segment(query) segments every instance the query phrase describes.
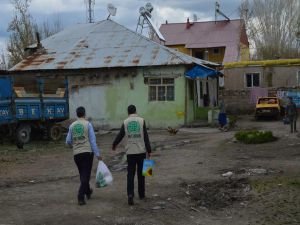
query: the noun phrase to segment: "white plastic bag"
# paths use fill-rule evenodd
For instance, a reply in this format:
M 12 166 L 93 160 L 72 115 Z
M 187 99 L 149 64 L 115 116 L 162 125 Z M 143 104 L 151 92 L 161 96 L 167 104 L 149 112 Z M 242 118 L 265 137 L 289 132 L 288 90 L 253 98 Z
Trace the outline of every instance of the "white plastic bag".
M 96 178 L 96 187 L 99 188 L 104 187 L 108 185 L 111 185 L 113 181 L 113 178 L 111 173 L 106 165 L 103 161 L 99 161 L 97 169 Z

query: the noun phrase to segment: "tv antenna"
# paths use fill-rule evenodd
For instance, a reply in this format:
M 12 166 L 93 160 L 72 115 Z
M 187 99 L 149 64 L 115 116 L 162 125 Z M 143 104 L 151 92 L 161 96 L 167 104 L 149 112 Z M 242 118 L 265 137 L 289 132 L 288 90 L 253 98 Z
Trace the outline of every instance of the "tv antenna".
M 117 11 L 117 9 L 113 4 L 109 3 L 107 7 L 108 13 L 109 11 L 109 17 L 108 15 L 107 20 L 110 19 L 110 16 L 115 16 Z
M 95 0 L 85 0 L 86 6 L 86 19 L 88 23 L 93 23 L 94 21 L 94 10 Z
M 149 34 L 150 38 L 151 39 L 153 40 L 155 35 L 160 41 L 166 42 L 165 41 L 165 39 L 159 30 L 154 23 L 151 18 L 151 12 L 153 11 L 153 7 L 151 3 L 148 3 L 144 6 L 146 7 L 140 7 L 139 12 L 140 14 L 137 25 L 136 30 L 137 33 L 143 33 L 143 29 L 145 28 L 149 28 L 150 30 Z
M 217 15 L 219 14 L 226 18 L 229 23 L 230 19 L 230 18 L 225 15 L 220 9 L 220 5 L 217 1 L 215 4 L 215 24 L 217 20 Z

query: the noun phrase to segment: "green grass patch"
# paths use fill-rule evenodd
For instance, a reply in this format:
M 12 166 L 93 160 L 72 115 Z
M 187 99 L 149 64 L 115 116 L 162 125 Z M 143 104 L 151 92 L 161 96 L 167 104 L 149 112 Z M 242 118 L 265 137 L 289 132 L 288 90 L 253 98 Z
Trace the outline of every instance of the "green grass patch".
M 268 191 L 273 190 L 276 188 L 282 187 L 286 189 L 292 188 L 296 190 L 297 188 L 297 191 L 300 187 L 300 178 L 298 177 L 285 177 L 281 176 L 281 177 L 272 178 L 268 179 L 264 178 L 266 179 L 253 180 L 250 182 L 251 186 L 256 192 L 261 193 Z
M 270 142 L 277 140 L 277 138 L 272 135 L 274 134 L 270 131 L 264 131 L 253 130 L 249 131 L 240 131 L 235 134 L 235 137 L 237 140 L 246 144 L 258 144 Z
M 300 188 L 300 180 L 291 180 L 293 181 L 289 181 L 288 184 L 290 186 L 291 186 L 295 187 Z

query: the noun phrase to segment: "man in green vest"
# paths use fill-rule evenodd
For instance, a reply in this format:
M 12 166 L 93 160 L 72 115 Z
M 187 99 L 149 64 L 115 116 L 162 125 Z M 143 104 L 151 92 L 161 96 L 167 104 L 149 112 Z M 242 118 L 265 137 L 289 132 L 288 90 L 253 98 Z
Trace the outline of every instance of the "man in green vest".
M 127 158 L 127 164 L 128 162 L 127 171 L 127 186 L 128 204 L 133 206 L 134 202 L 133 200 L 134 194 L 134 176 L 137 169 L 138 185 L 138 192 L 140 200 L 145 198 L 145 178 L 142 174 L 143 164 L 143 160 L 150 157 L 151 149 L 148 134 L 146 129 L 145 120 L 136 114 L 136 107 L 133 105 L 129 105 L 127 110 L 129 115 L 127 119 L 123 123 L 121 128 L 118 134 L 113 143 L 112 150 L 115 150 L 117 146 L 125 136 L 125 147 Z
M 78 119 L 70 125 L 68 134 L 66 139 L 66 143 L 73 148 L 74 160 L 77 166 L 79 172 L 80 178 L 81 183 L 78 192 L 78 205 L 86 205 L 85 198 L 90 199 L 93 191 L 90 187 L 89 183 L 90 179 L 93 162 L 94 155 L 99 159 L 97 160 L 102 160 L 99 150 L 96 143 L 96 138 L 93 127 L 91 123 L 85 119 L 85 107 L 78 107 L 76 111 Z

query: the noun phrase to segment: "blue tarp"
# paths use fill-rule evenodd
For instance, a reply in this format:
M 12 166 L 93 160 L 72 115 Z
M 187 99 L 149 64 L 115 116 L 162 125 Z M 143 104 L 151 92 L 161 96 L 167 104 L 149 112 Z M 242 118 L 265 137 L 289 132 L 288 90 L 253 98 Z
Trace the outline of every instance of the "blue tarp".
M 203 78 L 212 77 L 212 78 L 216 77 L 220 75 L 220 72 L 213 69 L 208 68 L 203 66 L 197 65 L 190 70 L 185 73 L 186 77 L 193 79 L 198 78 Z

